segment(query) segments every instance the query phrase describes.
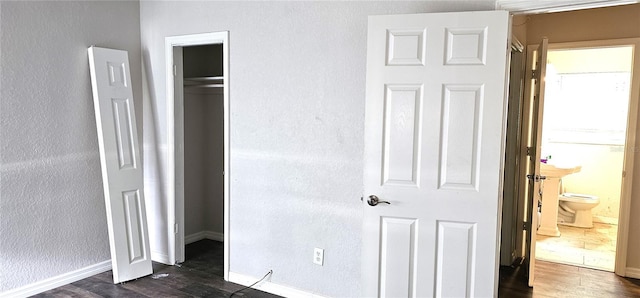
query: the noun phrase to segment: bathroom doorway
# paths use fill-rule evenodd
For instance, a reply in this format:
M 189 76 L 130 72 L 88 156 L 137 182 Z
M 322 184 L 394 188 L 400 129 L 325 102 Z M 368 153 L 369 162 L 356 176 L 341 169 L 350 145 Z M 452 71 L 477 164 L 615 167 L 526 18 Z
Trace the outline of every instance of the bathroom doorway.
M 619 219 L 624 189 L 623 180 L 625 165 L 625 149 L 630 120 L 629 116 L 634 46 L 630 45 L 589 46 L 565 44 L 561 45 L 551 45 L 547 55 L 547 68 L 545 84 L 542 136 L 542 162 L 562 168 L 581 168 L 577 171 L 561 178 L 558 189 L 560 200 L 557 217 L 559 236 L 537 234 L 536 249 L 536 259 L 609 271 L 615 271 Z M 577 211 L 568 206 L 570 200 L 589 207 L 585 214 L 590 214 L 588 219 L 578 220 Z

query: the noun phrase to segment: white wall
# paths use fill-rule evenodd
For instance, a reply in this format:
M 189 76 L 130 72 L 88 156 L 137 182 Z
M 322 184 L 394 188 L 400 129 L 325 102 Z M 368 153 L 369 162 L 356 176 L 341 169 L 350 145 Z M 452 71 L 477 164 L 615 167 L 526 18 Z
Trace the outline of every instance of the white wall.
M 166 176 L 166 143 L 164 38 L 168 36 L 230 30 L 231 168 L 231 272 L 258 277 L 273 269 L 271 282 L 328 296 L 355 297 L 360 296 L 360 278 L 362 167 L 365 92 L 367 15 L 381 14 L 471 10 L 493 10 L 495 1 L 357 2 L 186 2 L 142 1 L 141 6 L 141 28 L 144 72 L 146 76 L 144 105 L 145 183 L 147 194 L 162 201 L 166 198 L 162 183 Z M 322 267 L 312 264 L 313 247 L 325 248 L 325 263 Z M 167 231 L 167 223 L 162 219 L 150 221 L 151 229 Z M 152 246 L 165 248 L 164 234 L 154 234 L 152 238 Z M 161 203 L 148 207 L 162 210 Z
M 624 146 L 612 145 L 590 144 L 562 143 L 549 143 L 544 145 L 543 152 L 553 152 L 551 161 L 552 165 L 556 161 L 569 165 L 582 165 L 581 171 L 562 178 L 563 187 L 565 192 L 593 195 L 599 197 L 600 203 L 591 211 L 594 217 L 594 221 L 608 223 L 612 222 L 617 224 L 619 215 L 622 178 L 620 174 L 622 172 L 624 157 Z
M 205 162 L 209 160 L 204 158 L 206 149 L 204 136 L 205 112 L 203 109 L 207 99 L 205 95 L 190 93 L 187 91 L 184 95 L 184 163 L 185 173 L 184 171 L 185 194 L 184 198 L 185 204 L 185 224 L 184 222 L 185 237 L 205 230 L 204 223 L 205 210 L 206 194 L 206 184 L 203 175 L 208 165 Z
M 133 89 L 138 118 L 142 115 L 140 57 L 139 5 L 137 1 L 118 2 L 2 1 L 0 5 L 0 63 L 2 71 L 0 75 L 0 230 L 0 292 L 26 285 L 110 259 L 96 129 L 88 67 L 87 48 L 91 45 L 118 48 L 129 51 Z

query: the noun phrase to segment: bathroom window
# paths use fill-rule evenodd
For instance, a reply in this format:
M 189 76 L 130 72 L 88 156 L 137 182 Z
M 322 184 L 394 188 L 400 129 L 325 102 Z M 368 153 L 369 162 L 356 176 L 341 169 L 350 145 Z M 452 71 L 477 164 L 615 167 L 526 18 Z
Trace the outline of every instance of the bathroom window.
M 549 51 L 549 63 L 547 68 L 543 136 L 546 142 L 557 143 L 573 143 L 615 145 L 624 145 L 627 121 L 631 74 L 631 50 L 628 46 L 621 48 L 575 50 Z M 597 64 L 587 68 L 585 61 L 592 61 L 616 59 L 622 56 L 621 63 L 606 63 L 607 68 L 603 68 Z M 620 51 L 607 53 L 598 52 L 611 50 Z M 585 55 L 593 55 L 591 58 L 580 57 Z M 624 63 L 625 53 L 628 60 Z M 569 54 L 574 57 L 568 58 Z

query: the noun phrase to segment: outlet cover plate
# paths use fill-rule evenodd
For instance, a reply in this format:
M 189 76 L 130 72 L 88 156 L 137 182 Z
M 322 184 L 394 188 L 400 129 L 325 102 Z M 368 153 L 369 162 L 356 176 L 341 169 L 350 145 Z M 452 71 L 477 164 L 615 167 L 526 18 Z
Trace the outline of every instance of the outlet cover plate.
M 323 266 L 324 258 L 324 249 L 320 248 L 314 248 L 313 263 L 318 265 Z

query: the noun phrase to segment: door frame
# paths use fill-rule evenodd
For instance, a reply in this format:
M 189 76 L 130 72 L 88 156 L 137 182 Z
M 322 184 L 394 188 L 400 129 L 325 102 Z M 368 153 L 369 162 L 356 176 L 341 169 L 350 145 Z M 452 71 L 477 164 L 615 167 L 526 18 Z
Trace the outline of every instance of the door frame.
M 618 275 L 623 276 L 627 276 L 627 255 L 631 198 L 633 182 L 634 162 L 636 142 L 636 134 L 638 123 L 638 107 L 640 99 L 640 38 L 627 38 L 623 39 L 616 39 L 585 41 L 554 43 L 549 43 L 548 50 L 567 49 L 594 48 L 627 46 L 631 46 L 634 48 L 633 53 L 632 75 L 630 87 L 628 116 L 623 167 L 618 224 L 618 230 L 616 247 L 615 266 L 614 272 Z M 525 89 L 525 100 L 529 100 L 531 75 L 528 71 L 525 80 L 527 83 Z M 537 49 L 537 45 L 529 46 L 527 65 L 531 64 L 531 53 Z M 521 179 L 524 183 L 526 183 L 526 179 Z M 527 144 L 523 144 L 525 149 Z
M 519 159 L 521 154 L 520 150 L 523 106 L 524 100 L 524 78 L 526 59 L 526 47 L 512 34 L 511 39 L 511 47 L 509 63 L 509 79 L 507 125 L 507 138 L 505 148 L 505 168 L 503 193 L 500 253 L 500 264 L 506 266 L 512 265 L 517 260 L 522 258 L 524 232 L 520 229 L 524 214 L 519 208 L 525 201 L 519 194 L 519 189 L 520 184 L 518 180 L 521 164 Z
M 588 0 L 581 0 L 563 1 L 566 3 L 556 3 L 556 1 L 523 0 L 516 1 L 509 0 L 498 0 L 496 3 L 496 9 L 507 10 L 514 14 L 532 14 L 551 13 L 569 11 L 589 9 L 624 5 L 638 3 L 638 0 Z
M 166 204 L 169 226 L 169 256 L 171 263 L 184 261 L 184 132 L 184 124 L 183 120 L 184 106 L 183 94 L 178 94 L 182 88 L 176 89 L 174 85 L 178 80 L 174 80 L 174 50 L 181 47 L 217 44 L 222 44 L 223 52 L 223 94 L 224 126 L 223 130 L 224 140 L 224 196 L 224 279 L 228 281 L 229 275 L 230 245 L 230 173 L 229 169 L 230 163 L 230 134 L 229 61 L 229 31 L 216 32 L 165 37 L 166 76 L 167 142 L 168 151 L 167 158 L 167 197 Z M 181 50 L 179 56 L 183 55 Z

